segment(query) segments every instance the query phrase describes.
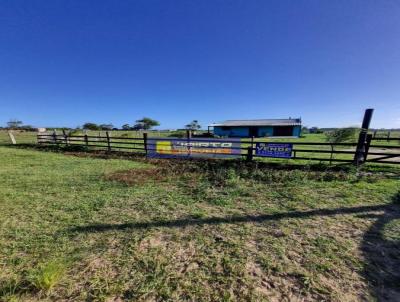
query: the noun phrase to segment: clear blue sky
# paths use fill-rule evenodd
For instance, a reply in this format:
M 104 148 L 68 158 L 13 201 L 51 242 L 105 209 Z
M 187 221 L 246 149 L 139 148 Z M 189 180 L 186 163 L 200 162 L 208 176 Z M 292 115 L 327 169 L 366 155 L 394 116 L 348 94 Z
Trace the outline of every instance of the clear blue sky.
M 293 1 L 271 0 L 267 1 L 199 0 L 65 1 L 57 0 L 37 1 L 1 0 L 0 5 L 0 125 L 4 125 L 11 117 L 36 126 L 76 126 L 88 121 L 113 124 L 117 126 L 148 116 L 159 120 L 162 128 L 179 128 L 196 118 L 203 124 L 229 119 L 302 117 L 304 124 L 310 126 L 341 126 L 354 125 L 360 122 L 365 108 L 376 108 L 372 127 L 400 127 L 400 2 L 396 0 L 377 1 L 361 0 L 357 1 L 299 0 Z

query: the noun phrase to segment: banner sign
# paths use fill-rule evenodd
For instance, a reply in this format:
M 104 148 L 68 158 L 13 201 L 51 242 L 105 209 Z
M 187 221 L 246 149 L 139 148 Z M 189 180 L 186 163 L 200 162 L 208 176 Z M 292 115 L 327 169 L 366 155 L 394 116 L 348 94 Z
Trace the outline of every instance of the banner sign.
M 256 145 L 256 156 L 268 157 L 281 158 L 291 158 L 292 149 L 293 145 L 290 143 L 267 143 L 257 142 Z
M 205 158 L 225 158 L 240 157 L 241 155 L 240 144 L 240 139 L 231 139 L 227 140 L 223 139 L 197 138 L 184 139 L 174 138 L 169 139 L 163 138 L 149 138 L 147 141 L 147 157 L 170 158 L 182 157 Z

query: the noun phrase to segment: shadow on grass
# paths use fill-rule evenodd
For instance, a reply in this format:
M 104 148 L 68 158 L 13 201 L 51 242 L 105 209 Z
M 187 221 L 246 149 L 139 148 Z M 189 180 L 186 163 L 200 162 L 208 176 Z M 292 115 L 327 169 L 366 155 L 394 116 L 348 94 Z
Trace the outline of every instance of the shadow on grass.
M 227 217 L 215 217 L 195 219 L 185 219 L 167 220 L 144 222 L 134 222 L 118 224 L 93 224 L 84 226 L 80 226 L 69 229 L 70 232 L 102 232 L 116 230 L 139 229 L 143 229 L 161 227 L 183 227 L 195 225 L 204 225 L 227 224 L 253 222 L 261 223 L 267 221 L 272 221 L 291 218 L 308 218 L 314 216 L 331 216 L 341 214 L 351 214 L 363 212 L 376 211 L 385 210 L 389 205 L 376 205 L 374 206 L 367 206 L 343 208 L 331 209 L 321 209 L 306 211 L 297 211 L 271 214 L 231 216 Z
M 345 214 L 362 214 L 357 217 L 377 219 L 376 221 L 368 230 L 364 236 L 360 247 L 365 261 L 365 268 L 363 274 L 368 281 L 372 294 L 380 301 L 396 301 L 400 296 L 400 242 L 386 240 L 384 236 L 384 228 L 389 222 L 400 218 L 400 192 L 393 197 L 393 203 L 381 205 L 338 208 L 332 209 L 321 209 L 306 211 L 297 211 L 271 214 L 205 218 L 199 219 L 182 219 L 162 221 L 140 222 L 134 222 L 118 224 L 95 224 L 75 227 L 67 230 L 72 233 L 91 233 L 113 231 L 121 231 L 139 229 L 144 229 L 162 227 L 179 227 L 224 224 L 228 224 L 252 222 L 259 223 L 291 218 L 308 218 L 316 216 L 329 216 Z M 367 214 L 376 211 L 384 212 L 377 214 Z
M 370 286 L 378 301 L 400 301 L 400 242 L 398 239 L 400 236 L 392 240 L 385 238 L 385 229 L 390 223 L 400 219 L 400 190 L 393 198 L 393 203 L 385 207 L 385 212 L 380 215 L 367 216 L 365 217 L 376 218 L 375 222 L 364 235 L 361 245 L 361 250 L 366 262 L 364 273 L 365 278 L 370 282 Z

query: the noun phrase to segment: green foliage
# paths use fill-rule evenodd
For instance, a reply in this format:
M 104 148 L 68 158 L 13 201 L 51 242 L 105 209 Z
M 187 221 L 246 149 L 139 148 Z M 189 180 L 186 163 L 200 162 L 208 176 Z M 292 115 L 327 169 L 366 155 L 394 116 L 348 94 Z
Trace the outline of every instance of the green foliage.
M 319 129 L 320 128 L 314 126 L 314 127 L 309 128 L 309 133 L 318 134 L 322 134 L 323 132 L 323 130 Z
M 199 124 L 198 120 L 193 120 L 193 121 L 186 125 L 185 128 L 189 130 L 197 130 L 201 129 L 201 125 Z
M 141 130 L 139 129 L 148 130 L 152 128 L 152 127 L 159 126 L 160 124 L 159 122 L 153 119 L 146 117 L 141 118 L 143 119 L 137 120 L 136 119 L 136 123 L 134 126 L 135 130 Z
M 82 127 L 83 129 L 88 130 L 101 130 L 100 126 L 95 123 L 89 122 L 85 123 Z
M 350 141 L 354 141 L 359 130 L 358 128 L 350 127 L 348 128 L 339 128 L 334 130 L 327 133 L 326 134 L 326 138 L 328 142 L 334 143 L 338 143 Z
M 100 124 L 99 126 L 100 130 L 108 131 L 112 130 L 114 126 L 111 124 Z

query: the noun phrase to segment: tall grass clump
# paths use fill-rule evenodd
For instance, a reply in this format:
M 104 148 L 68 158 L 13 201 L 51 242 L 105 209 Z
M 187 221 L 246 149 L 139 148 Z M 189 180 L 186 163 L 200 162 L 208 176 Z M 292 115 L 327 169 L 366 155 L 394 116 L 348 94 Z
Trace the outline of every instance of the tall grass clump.
M 39 291 L 48 292 L 60 281 L 66 270 L 66 263 L 62 261 L 50 261 L 50 262 L 39 265 L 36 269 L 32 270 L 28 275 L 28 279 L 30 283 L 35 289 Z

